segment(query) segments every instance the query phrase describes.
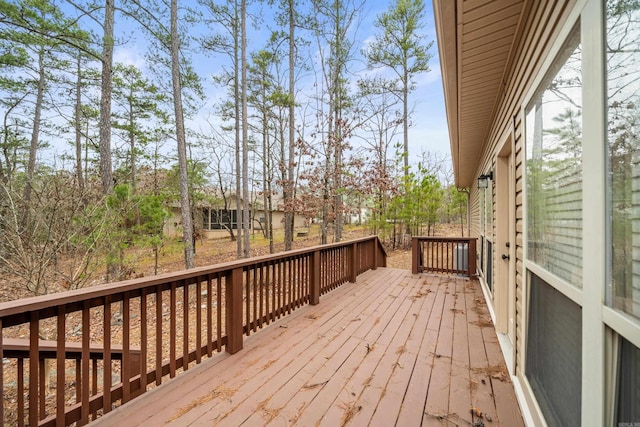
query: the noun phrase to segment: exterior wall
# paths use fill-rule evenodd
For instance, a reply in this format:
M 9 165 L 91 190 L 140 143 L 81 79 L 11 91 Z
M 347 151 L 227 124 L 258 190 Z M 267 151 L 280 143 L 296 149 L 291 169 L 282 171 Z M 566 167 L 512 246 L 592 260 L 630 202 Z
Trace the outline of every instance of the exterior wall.
M 495 172 L 496 166 L 495 161 L 499 146 L 509 134 L 512 138 L 515 175 L 514 191 L 515 207 L 515 323 L 515 333 L 513 371 L 517 378 L 524 379 L 525 322 L 526 308 L 524 257 L 524 192 L 524 122 L 523 111 L 526 94 L 531 90 L 535 79 L 548 55 L 555 38 L 572 10 L 576 2 L 572 0 L 559 0 L 555 1 L 528 1 L 525 5 L 524 18 L 511 51 L 516 53 L 505 76 L 506 83 L 501 102 L 496 109 L 481 160 L 475 173 L 475 177 L 490 170 Z M 475 182 L 470 191 L 471 227 L 471 235 L 477 238 L 480 234 L 480 196 Z M 533 415 L 532 421 L 538 426 L 544 422 Z M 491 305 L 492 296 L 488 291 L 485 283 L 485 292 Z M 495 209 L 495 186 L 491 182 L 493 191 L 493 209 Z M 494 210 L 493 236 L 495 234 L 496 214 Z M 494 244 L 493 259 L 495 264 L 497 256 Z

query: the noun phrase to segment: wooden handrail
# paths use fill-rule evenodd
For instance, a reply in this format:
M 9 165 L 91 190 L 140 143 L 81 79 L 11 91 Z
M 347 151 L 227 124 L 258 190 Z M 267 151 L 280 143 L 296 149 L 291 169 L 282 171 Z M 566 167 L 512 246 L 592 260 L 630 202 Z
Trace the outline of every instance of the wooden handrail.
M 476 265 L 476 259 L 477 255 L 476 248 L 476 238 L 462 237 L 443 237 L 417 236 L 412 238 L 412 273 L 417 274 L 421 272 L 432 272 L 450 274 L 456 274 L 468 276 L 474 276 L 477 274 Z
M 2 340 L 3 356 L 6 358 L 29 358 L 30 346 L 29 340 L 16 338 L 5 338 Z M 38 345 L 39 359 L 55 359 L 57 356 L 57 341 L 49 340 L 39 340 Z M 65 359 L 74 360 L 82 358 L 82 344 L 77 342 L 64 342 Z M 89 357 L 92 359 L 103 359 L 105 351 L 104 346 L 95 343 L 91 343 L 89 349 Z M 113 345 L 110 347 L 112 359 L 122 360 L 123 349 L 121 345 Z M 140 348 L 130 348 L 131 354 L 140 354 Z
M 359 273 L 386 265 L 386 251 L 376 236 L 236 261 L 188 270 L 9 302 L 0 304 L 0 357 L 9 360 L 0 367 L 0 394 L 5 395 L 5 389 L 15 388 L 17 412 L 6 413 L 0 404 L 0 420 L 5 424 L 50 426 L 87 423 L 98 416 L 162 383 L 223 349 L 232 354 L 242 349 L 243 338 L 307 303 L 318 304 L 321 295 L 349 281 L 355 281 Z M 43 359 L 55 359 L 55 399 L 47 399 L 48 389 Z M 69 342 L 68 333 L 72 329 L 75 342 Z M 44 341 L 39 337 L 53 335 L 55 339 Z M 114 368 L 119 369 L 115 385 L 113 377 Z M 75 374 L 67 378 L 69 369 Z

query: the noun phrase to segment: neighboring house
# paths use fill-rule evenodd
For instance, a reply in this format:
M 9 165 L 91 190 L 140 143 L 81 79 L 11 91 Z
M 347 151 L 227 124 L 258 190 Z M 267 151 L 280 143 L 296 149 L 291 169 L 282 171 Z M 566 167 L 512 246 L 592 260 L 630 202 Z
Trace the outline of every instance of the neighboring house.
M 471 235 L 478 238 L 478 261 L 482 284 L 525 418 L 529 425 L 640 426 L 640 3 L 633 0 L 493 0 L 433 0 L 456 186 L 470 189 L 469 218 Z
M 236 195 L 227 196 L 227 209 L 225 209 L 222 199 L 215 203 L 199 202 L 194 212 L 194 226 L 201 236 L 207 239 L 229 237 L 229 224 L 235 234 L 240 222 L 240 216 L 236 208 Z M 165 235 L 172 237 L 180 237 L 182 233 L 181 223 L 182 223 L 180 206 L 176 205 L 171 207 L 171 215 L 165 226 Z M 255 203 L 255 213 L 253 206 L 250 206 L 251 230 L 259 233 L 265 225 L 265 212 L 260 201 Z M 284 228 L 284 211 L 278 204 L 279 199 L 274 196 L 274 209 L 272 216 L 274 230 Z M 307 222 L 304 217 L 294 214 L 294 229 L 307 228 Z

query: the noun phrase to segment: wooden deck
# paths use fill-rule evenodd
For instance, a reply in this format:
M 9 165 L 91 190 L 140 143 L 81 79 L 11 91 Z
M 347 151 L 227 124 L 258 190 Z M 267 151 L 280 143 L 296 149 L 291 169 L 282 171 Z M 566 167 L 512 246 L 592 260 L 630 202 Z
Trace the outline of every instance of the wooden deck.
M 171 425 L 175 426 L 298 425 L 303 426 L 372 425 L 376 426 L 459 425 L 513 426 L 524 424 L 478 281 L 451 276 L 413 275 L 407 270 L 380 268 L 360 275 L 356 283 L 349 283 L 321 297 L 320 305 L 303 307 L 244 340 L 244 349 L 235 355 L 221 353 L 92 423 L 96 425 Z

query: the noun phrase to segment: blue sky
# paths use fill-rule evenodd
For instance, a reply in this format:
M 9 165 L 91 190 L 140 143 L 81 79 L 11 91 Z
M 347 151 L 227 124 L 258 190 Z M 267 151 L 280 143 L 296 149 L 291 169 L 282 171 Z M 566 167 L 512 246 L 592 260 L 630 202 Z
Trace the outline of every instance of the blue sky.
M 423 150 L 449 156 L 449 143 L 443 97 L 439 62 L 431 0 L 425 0 L 426 15 L 424 25 L 425 41 L 434 41 L 431 51 L 430 72 L 420 75 L 417 79 L 417 88 L 410 96 L 410 102 L 413 109 L 409 138 L 410 144 L 409 148 L 411 164 L 417 162 L 417 157 Z M 212 115 L 214 105 L 228 95 L 225 89 L 213 84 L 211 75 L 219 72 L 226 59 L 223 55 L 213 56 L 194 53 L 194 67 L 203 80 L 206 98 L 197 115 L 188 120 L 187 125 L 197 130 L 201 130 L 211 122 L 216 122 Z M 127 42 L 116 47 L 114 54 L 115 61 L 135 65 L 144 71 L 149 71 L 144 57 L 148 46 L 139 31 L 132 30 L 132 25 L 116 15 L 116 34 L 127 34 L 124 38 Z M 378 14 L 388 9 L 390 1 L 366 1 L 360 16 L 360 22 L 353 34 L 357 53 L 372 38 L 376 29 L 372 24 Z M 269 33 L 269 21 L 273 20 L 273 14 L 264 2 L 253 2 L 249 8 L 261 17 L 261 24 L 249 28 L 249 50 L 259 50 Z M 358 75 L 364 74 L 364 62 L 360 60 L 352 63 L 352 72 Z M 195 2 L 182 1 L 182 4 L 196 7 Z M 302 91 L 309 90 L 301 87 Z

